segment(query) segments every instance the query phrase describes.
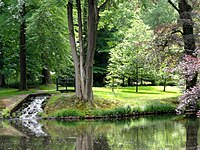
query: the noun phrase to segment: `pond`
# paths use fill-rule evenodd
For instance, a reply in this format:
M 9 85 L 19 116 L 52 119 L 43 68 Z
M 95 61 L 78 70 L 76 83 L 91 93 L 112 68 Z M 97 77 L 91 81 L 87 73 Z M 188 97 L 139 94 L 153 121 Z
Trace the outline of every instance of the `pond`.
M 185 119 L 179 116 L 151 116 L 143 118 L 135 118 L 122 120 L 92 121 L 71 121 L 37 120 L 5 120 L 0 121 L 0 149 L 3 150 L 74 150 L 134 150 L 132 149 L 141 150 L 161 150 L 165 149 L 169 150 L 188 149 L 199 149 L 198 143 L 200 143 L 200 136 L 198 131 L 200 122 L 200 119 Z

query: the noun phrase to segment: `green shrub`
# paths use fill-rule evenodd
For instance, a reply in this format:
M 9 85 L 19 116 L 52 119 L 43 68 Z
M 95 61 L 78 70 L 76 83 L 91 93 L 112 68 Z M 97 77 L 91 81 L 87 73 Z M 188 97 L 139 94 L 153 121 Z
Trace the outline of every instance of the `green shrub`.
M 50 116 L 59 117 L 68 117 L 72 116 L 76 117 L 80 116 L 81 117 L 85 115 L 84 113 L 77 110 L 71 109 L 64 109 L 57 111 L 53 114 Z
M 173 105 L 167 103 L 155 102 L 151 102 L 153 103 L 149 103 L 145 105 L 144 104 L 143 111 L 146 112 L 164 112 L 171 111 L 175 110 L 176 107 Z
M 110 116 L 121 115 L 128 114 L 132 112 L 132 110 L 131 106 L 130 106 L 126 104 L 127 105 L 122 106 L 112 109 L 104 109 L 106 110 L 102 109 L 96 109 L 92 111 L 91 112 L 92 115 L 95 116 Z
M 3 118 L 7 118 L 10 117 L 10 109 L 6 108 L 2 110 L 2 116 Z

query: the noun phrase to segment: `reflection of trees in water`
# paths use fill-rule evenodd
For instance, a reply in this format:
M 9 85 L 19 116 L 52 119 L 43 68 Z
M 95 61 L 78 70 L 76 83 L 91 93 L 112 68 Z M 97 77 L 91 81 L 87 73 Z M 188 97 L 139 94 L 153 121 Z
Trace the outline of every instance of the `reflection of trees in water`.
M 90 134 L 86 133 L 81 135 L 77 137 L 76 138 L 76 150 L 110 150 L 107 140 L 108 139 L 104 136 L 99 136 L 94 138 L 94 135 L 89 133 Z
M 86 126 L 79 128 L 78 132 L 79 132 L 76 137 L 76 150 L 109 150 L 109 146 L 106 138 L 103 132 L 97 132 L 101 129 L 99 127 L 88 125 L 90 126 Z
M 44 126 L 44 131 L 46 131 L 48 136 L 44 136 L 38 137 L 32 134 L 27 134 L 29 130 L 19 124 L 15 123 L 11 124 L 22 133 L 17 137 L 13 136 L 7 137 L 4 136 L 4 139 L 0 137 L 0 149 L 8 149 L 11 147 L 14 149 L 50 149 L 55 150 L 59 149 L 76 150 L 118 150 L 125 149 L 123 150 L 134 149 L 140 150 L 149 149 L 183 149 L 192 150 L 196 150 L 198 145 L 197 140 L 197 136 L 199 127 L 198 120 L 185 119 L 180 121 L 174 120 L 168 121 L 170 120 L 149 120 L 140 118 L 142 119 L 134 120 L 128 123 L 120 123 L 90 122 L 73 122 L 41 121 Z M 2 145 L 2 140 L 4 142 Z
M 93 150 L 93 136 L 90 134 L 86 133 L 81 135 L 77 137 L 76 138 L 76 150 Z
M 188 119 L 186 122 L 186 150 L 198 150 L 198 135 L 199 123 L 197 119 Z

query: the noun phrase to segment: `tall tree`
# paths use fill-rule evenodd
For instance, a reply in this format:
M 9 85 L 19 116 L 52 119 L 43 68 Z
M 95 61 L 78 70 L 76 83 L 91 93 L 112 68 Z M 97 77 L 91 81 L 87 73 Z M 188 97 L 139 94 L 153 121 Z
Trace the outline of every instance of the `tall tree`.
M 80 46 L 79 52 L 77 52 L 77 48 L 78 48 L 75 41 L 74 26 L 73 17 L 73 6 L 72 2 L 68 2 L 67 10 L 68 14 L 68 27 L 70 39 L 71 48 L 73 60 L 75 68 L 76 86 L 76 96 L 81 100 L 93 102 L 93 93 L 92 89 L 93 83 L 93 65 L 94 55 L 96 47 L 96 42 L 97 30 L 99 18 L 99 14 L 100 10 L 104 9 L 106 4 L 109 0 L 106 0 L 103 4 L 98 7 L 97 2 L 96 0 L 89 0 L 87 1 L 88 5 L 88 15 L 87 28 L 88 26 L 87 35 L 88 38 L 87 43 L 87 50 L 84 54 L 83 49 L 83 45 L 85 45 L 85 43 L 81 43 L 85 40 L 82 40 L 83 35 L 82 32 L 81 5 L 80 0 L 77 0 L 76 3 L 77 3 L 79 31 L 79 41 L 81 45 Z
M 28 18 L 27 23 L 27 37 L 28 35 L 27 44 L 27 54 L 29 58 L 27 64 L 28 71 L 28 75 L 34 74 L 36 80 L 40 80 L 41 84 L 47 84 L 51 83 L 51 76 L 50 71 L 55 73 L 56 76 L 65 75 L 69 76 L 72 74 L 70 68 L 72 65 L 69 48 L 69 43 L 67 37 L 68 32 L 67 31 L 67 19 L 66 21 L 67 16 L 66 11 L 65 13 L 66 8 L 61 1 L 48 0 L 46 1 L 37 2 L 37 11 L 32 12 L 32 16 Z
M 25 17 L 26 13 L 25 6 L 26 8 L 25 3 L 25 1 L 20 0 L 19 3 L 19 15 L 21 19 L 20 30 L 20 77 L 19 90 L 25 90 L 29 89 L 27 87 L 26 70 L 26 26 Z
M 193 54 L 195 54 L 196 47 L 195 42 L 195 36 L 193 31 L 194 29 L 193 24 L 194 26 L 194 23 L 192 19 L 192 10 L 193 10 L 191 5 L 189 4 L 188 0 L 179 0 L 178 5 L 178 7 L 170 0 L 167 1 L 174 7 L 174 9 L 178 11 L 180 20 L 182 25 L 182 31 L 181 31 L 184 43 L 184 53 L 193 57 L 197 57 Z M 190 89 L 196 85 L 197 81 L 198 72 L 195 72 L 192 79 L 190 80 L 186 80 L 186 89 Z
M 6 85 L 5 80 L 5 76 L 3 72 L 4 61 L 3 60 L 3 45 L 1 41 L 0 44 L 0 87 L 4 87 Z

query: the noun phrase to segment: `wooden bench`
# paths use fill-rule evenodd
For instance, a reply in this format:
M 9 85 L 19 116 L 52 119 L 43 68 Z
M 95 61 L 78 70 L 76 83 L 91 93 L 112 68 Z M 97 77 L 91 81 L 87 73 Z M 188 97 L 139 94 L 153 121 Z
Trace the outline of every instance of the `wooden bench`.
M 56 80 L 56 90 L 62 92 L 75 92 L 75 80 L 74 78 L 67 78 L 57 77 Z M 65 87 L 65 89 L 59 89 L 59 87 Z M 74 89 L 69 89 L 69 87 L 73 87 Z

